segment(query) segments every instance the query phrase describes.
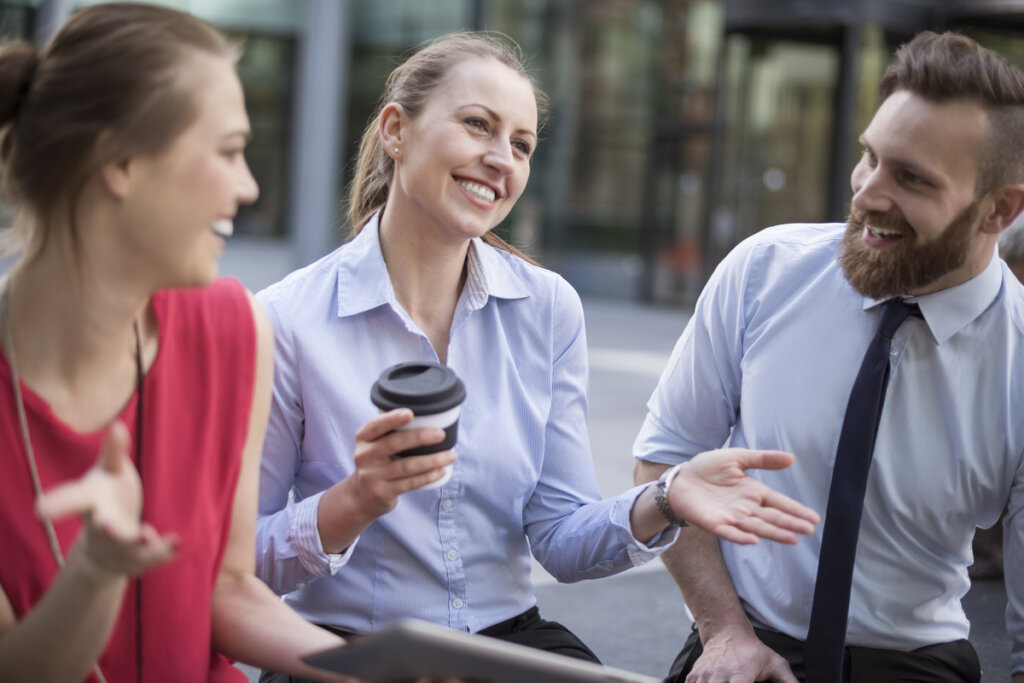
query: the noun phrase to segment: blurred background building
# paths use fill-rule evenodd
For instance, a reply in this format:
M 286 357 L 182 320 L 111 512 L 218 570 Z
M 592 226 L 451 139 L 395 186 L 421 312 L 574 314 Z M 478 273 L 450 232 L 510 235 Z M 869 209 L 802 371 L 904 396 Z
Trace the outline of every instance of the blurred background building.
M 192 12 L 246 42 L 240 69 L 255 133 L 247 155 L 262 190 L 258 203 L 242 210 L 236 225 L 237 242 L 269 281 L 326 253 L 347 236 L 342 201 L 356 145 L 388 72 L 400 57 L 420 42 L 462 27 L 506 32 L 521 44 L 540 85 L 551 97 L 551 117 L 534 160 L 531 183 L 501 231 L 547 265 L 564 274 L 583 293 L 670 304 L 691 305 L 714 264 L 740 239 L 766 226 L 789 221 L 843 220 L 850 195 L 848 175 L 859 154 L 857 139 L 877 105 L 876 82 L 895 47 L 921 29 L 959 29 L 1024 66 L 1024 0 L 428 0 L 162 0 L 164 4 Z M 0 0 L 0 36 L 44 41 L 69 13 L 96 0 Z

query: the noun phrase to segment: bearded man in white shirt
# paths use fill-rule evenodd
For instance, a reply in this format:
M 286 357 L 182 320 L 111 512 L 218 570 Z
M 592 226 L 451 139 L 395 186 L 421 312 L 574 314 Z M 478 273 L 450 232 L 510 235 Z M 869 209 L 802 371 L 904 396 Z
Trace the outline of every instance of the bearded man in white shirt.
M 1024 77 L 996 54 L 959 35 L 928 33 L 903 46 L 881 79 L 882 103 L 861 138 L 865 152 L 850 177 L 854 196 L 847 224 L 781 226 L 764 230 L 741 243 L 715 270 L 649 403 L 649 413 L 634 448 L 636 481 L 649 481 L 701 451 L 723 444 L 794 452 L 797 463 L 785 472 L 756 474 L 762 481 L 818 510 L 826 518 L 812 536 L 789 548 L 768 542 L 746 547 L 724 545 L 697 529 L 684 529 L 675 546 L 663 555 L 694 616 L 695 627 L 666 681 L 797 681 L 979 681 L 980 669 L 960 600 L 968 590 L 973 530 L 994 524 L 1005 506 L 1005 560 L 1014 682 L 1024 682 L 1024 418 L 1024 288 L 995 253 L 998 238 L 1024 206 Z M 877 419 L 858 524 L 839 544 L 856 549 L 847 613 L 815 610 L 818 571 L 831 514 L 832 475 L 855 380 L 880 318 L 880 303 L 898 298 L 919 308 L 888 340 L 888 383 Z M 840 628 L 834 674 L 812 665 L 823 631 Z

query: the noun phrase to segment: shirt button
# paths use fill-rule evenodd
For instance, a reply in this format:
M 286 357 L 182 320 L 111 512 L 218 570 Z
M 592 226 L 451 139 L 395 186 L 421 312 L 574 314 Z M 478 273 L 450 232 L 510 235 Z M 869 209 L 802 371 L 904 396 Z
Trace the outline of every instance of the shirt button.
M 448 560 L 454 560 L 457 558 L 458 554 L 454 549 L 448 551 L 446 555 Z
M 442 510 L 450 510 L 453 504 L 451 500 L 446 500 L 442 501 L 441 506 Z
M 458 598 L 454 598 L 451 603 L 452 607 L 456 609 L 460 609 L 464 606 L 464 602 L 460 599 Z

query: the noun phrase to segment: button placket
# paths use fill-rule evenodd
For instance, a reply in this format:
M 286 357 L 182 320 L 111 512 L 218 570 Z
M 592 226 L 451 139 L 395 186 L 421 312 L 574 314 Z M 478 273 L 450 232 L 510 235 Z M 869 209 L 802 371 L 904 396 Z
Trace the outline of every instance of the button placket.
M 455 518 L 456 499 L 444 496 L 438 503 L 438 527 L 441 545 L 440 549 L 448 578 L 447 584 L 450 612 L 449 619 L 449 627 L 459 630 L 465 629 L 468 612 L 465 601 L 465 577 L 458 545 Z M 457 488 L 457 471 L 449 485 L 455 483 Z

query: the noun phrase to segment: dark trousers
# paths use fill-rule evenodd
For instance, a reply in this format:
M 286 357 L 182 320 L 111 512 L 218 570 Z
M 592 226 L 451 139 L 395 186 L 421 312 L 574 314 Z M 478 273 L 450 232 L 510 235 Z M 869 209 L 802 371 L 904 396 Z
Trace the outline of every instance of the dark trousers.
M 560 623 L 545 620 L 541 618 L 537 607 L 533 607 L 520 615 L 482 630 L 479 634 L 508 642 L 600 664 L 599 659 L 579 638 Z M 259 683 L 315 683 L 307 679 L 285 674 L 263 671 L 259 679 Z M 328 627 L 323 627 L 347 639 L 358 638 L 358 635 Z
M 540 617 L 536 605 L 518 616 L 482 630 L 478 634 L 509 642 L 595 663 L 601 663 L 597 656 L 574 634 L 568 628 L 557 622 L 545 620 Z
M 852 646 L 845 647 L 843 683 L 979 683 L 981 677 L 980 662 L 972 645 L 966 639 L 927 646 L 907 652 L 887 649 Z M 768 647 L 787 660 L 796 678 L 801 682 L 814 683 L 806 680 L 804 668 L 804 642 L 771 630 L 755 628 L 755 634 Z M 664 683 L 683 683 L 703 650 L 698 631 L 694 628 L 672 666 Z

